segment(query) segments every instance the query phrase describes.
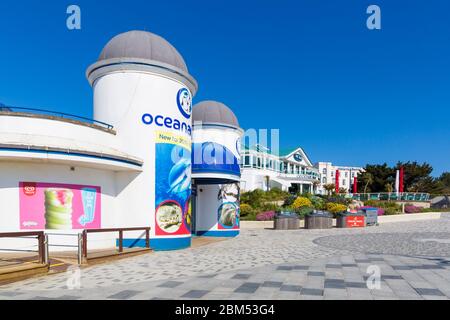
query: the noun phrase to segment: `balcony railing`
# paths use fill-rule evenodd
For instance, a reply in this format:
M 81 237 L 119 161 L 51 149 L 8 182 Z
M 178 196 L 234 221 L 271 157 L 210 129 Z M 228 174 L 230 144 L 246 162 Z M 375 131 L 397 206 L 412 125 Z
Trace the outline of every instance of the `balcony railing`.
M 360 194 L 354 194 L 353 199 L 361 201 L 375 200 L 382 201 L 407 201 L 422 202 L 426 202 L 430 201 L 430 194 L 426 193 L 364 193 Z
M 7 113 L 25 113 L 50 116 L 66 119 L 73 120 L 81 122 L 88 123 L 100 126 L 112 131 L 114 127 L 110 124 L 85 117 L 61 112 L 49 111 L 50 110 L 32 108 L 12 107 L 8 106 L 0 105 L 0 112 Z

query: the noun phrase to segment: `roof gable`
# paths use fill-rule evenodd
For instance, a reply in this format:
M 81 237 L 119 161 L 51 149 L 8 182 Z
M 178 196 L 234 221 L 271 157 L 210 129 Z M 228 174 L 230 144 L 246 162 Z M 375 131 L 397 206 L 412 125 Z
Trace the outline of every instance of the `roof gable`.
M 286 156 L 281 157 L 289 161 L 296 162 L 296 163 L 311 167 L 313 166 L 309 158 L 306 153 L 303 149 L 299 147 Z

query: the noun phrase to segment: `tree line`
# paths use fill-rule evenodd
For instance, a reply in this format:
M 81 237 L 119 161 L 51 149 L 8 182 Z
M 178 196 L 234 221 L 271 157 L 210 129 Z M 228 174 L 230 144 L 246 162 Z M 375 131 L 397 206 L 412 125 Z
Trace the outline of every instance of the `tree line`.
M 377 165 L 367 165 L 365 168 L 366 172 L 358 177 L 358 191 L 366 193 L 387 192 L 395 192 L 396 176 L 397 171 L 402 167 L 404 168 L 404 186 L 406 192 L 412 192 L 436 194 L 450 194 L 450 172 L 443 173 L 440 177 L 436 178 L 432 176 L 433 168 L 430 164 L 426 163 L 420 164 L 416 162 L 408 162 L 404 163 L 400 162 L 396 165 L 392 167 L 387 164 Z

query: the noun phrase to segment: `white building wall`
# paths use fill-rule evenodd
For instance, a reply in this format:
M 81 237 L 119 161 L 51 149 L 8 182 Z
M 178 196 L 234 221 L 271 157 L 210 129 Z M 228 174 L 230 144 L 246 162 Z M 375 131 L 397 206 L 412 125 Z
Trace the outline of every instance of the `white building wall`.
M 19 184 L 21 182 L 56 183 L 64 184 L 89 185 L 101 187 L 101 224 L 102 228 L 112 228 L 120 226 L 119 212 L 116 209 L 115 202 L 115 198 L 117 191 L 115 187 L 115 173 L 111 171 L 107 171 L 76 167 L 75 171 L 71 171 L 69 166 L 60 165 L 36 164 L 24 162 L 15 162 L 13 163 L 0 161 L 0 170 L 1 174 L 0 185 L 0 232 L 22 232 L 20 224 L 20 206 L 19 195 L 20 193 Z M 116 234 L 89 235 L 89 249 L 102 248 L 111 248 L 115 247 Z M 37 241 L 25 240 L 0 239 L 0 249 L 19 249 L 21 248 L 26 249 L 37 244 Z M 77 237 L 67 236 L 60 236 L 56 237 L 52 236 L 50 239 L 50 244 L 66 245 L 77 245 Z M 49 233 L 77 234 L 79 231 L 75 230 L 69 231 L 64 231 L 48 230 Z M 70 251 L 74 248 L 64 247 L 60 248 L 50 246 L 51 251 Z
M 0 116 L 0 143 L 11 143 L 49 146 L 72 149 L 93 150 L 100 152 L 117 148 L 117 140 L 115 135 L 107 132 L 86 126 L 63 121 L 52 120 L 35 117 Z
M 320 185 L 318 188 L 318 193 L 322 194 L 326 194 L 326 190 L 324 188 L 325 185 L 330 184 L 336 184 L 336 173 L 338 169 L 340 172 L 340 187 L 350 191 L 352 186 L 354 182 L 354 178 L 359 176 L 363 172 L 363 168 L 352 167 L 336 166 L 329 162 L 319 162 L 315 167 L 319 169 L 319 173 L 321 177 Z

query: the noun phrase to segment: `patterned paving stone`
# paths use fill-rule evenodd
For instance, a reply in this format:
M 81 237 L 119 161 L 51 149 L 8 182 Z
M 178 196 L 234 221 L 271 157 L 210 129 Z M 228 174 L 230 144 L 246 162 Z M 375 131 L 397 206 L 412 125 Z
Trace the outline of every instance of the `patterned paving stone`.
M 183 282 L 173 281 L 170 281 L 166 282 L 158 286 L 159 287 L 170 288 L 174 288 L 179 286 L 183 284 Z
M 303 288 L 301 291 L 301 295 L 318 296 L 323 296 L 324 292 L 324 290 L 319 289 L 307 288 Z
M 107 299 L 111 299 L 126 300 L 131 298 L 136 295 L 140 293 L 139 291 L 125 290 L 124 290 L 108 297 L 107 298 Z
M 282 282 L 268 281 L 267 281 L 262 284 L 262 287 L 275 288 L 282 288 L 280 287 L 284 284 Z
M 209 291 L 199 290 L 192 290 L 182 296 L 182 298 L 186 298 L 199 299 L 203 297 L 204 296 L 209 293 Z
M 418 294 L 422 295 L 423 296 L 446 296 L 441 291 L 437 289 L 419 288 L 414 288 Z
M 300 292 L 302 288 L 301 286 L 293 285 L 283 285 L 280 287 L 280 291 L 289 292 Z
M 308 266 L 293 266 L 293 270 L 309 270 L 310 267 Z
M 323 272 L 316 272 L 310 271 L 312 272 L 308 272 L 308 276 L 313 277 L 324 277 L 325 275 L 325 273 Z
M 283 266 L 281 266 L 276 269 L 279 271 L 289 271 L 293 270 L 293 267 Z
M 326 279 L 325 281 L 325 285 L 324 285 L 326 289 L 345 289 L 346 285 L 344 281 L 345 280 L 335 279 Z
M 240 237 L 203 247 L 173 252 L 160 252 L 82 269 L 82 289 L 75 292 L 66 289 L 67 276 L 63 274 L 28 280 L 0 287 L 0 299 L 78 299 L 103 299 L 117 295 L 118 299 L 157 299 L 178 298 L 188 295 L 185 299 L 252 299 L 256 298 L 267 299 L 375 299 L 450 299 L 450 242 L 450 219 L 437 221 L 425 221 L 383 225 L 379 227 L 357 230 L 335 229 L 330 230 L 274 232 L 270 230 L 243 230 Z M 368 290 L 364 285 L 368 277 L 367 270 L 368 265 L 380 266 L 382 290 Z
M 242 285 L 233 292 L 238 293 L 252 293 L 256 292 L 261 285 L 262 284 L 256 283 L 245 283 Z
M 345 285 L 348 288 L 367 288 L 367 283 L 351 282 L 346 282 Z

